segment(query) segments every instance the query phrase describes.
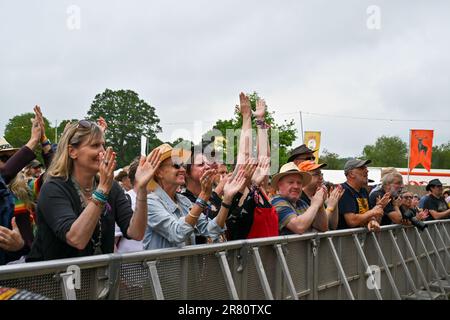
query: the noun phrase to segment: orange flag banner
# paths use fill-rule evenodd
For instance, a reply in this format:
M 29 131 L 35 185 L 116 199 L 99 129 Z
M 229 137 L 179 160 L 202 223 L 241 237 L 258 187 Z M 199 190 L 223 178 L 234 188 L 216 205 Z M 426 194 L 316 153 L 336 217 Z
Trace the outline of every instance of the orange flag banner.
M 412 171 L 417 165 L 422 164 L 425 169 L 429 172 L 431 168 L 433 137 L 433 130 L 415 130 L 413 128 L 410 132 L 410 151 L 409 170 Z

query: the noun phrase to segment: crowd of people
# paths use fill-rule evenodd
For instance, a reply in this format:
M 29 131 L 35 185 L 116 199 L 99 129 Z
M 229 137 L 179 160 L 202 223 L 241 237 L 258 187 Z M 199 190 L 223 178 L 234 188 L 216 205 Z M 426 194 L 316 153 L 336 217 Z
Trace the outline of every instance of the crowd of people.
M 55 149 L 45 134 L 45 125 L 40 108 L 35 106 L 30 139 L 21 149 L 13 148 L 3 137 L 0 142 L 0 264 L 48 260 L 118 252 L 122 253 L 246 239 L 360 227 L 366 227 L 370 231 L 378 231 L 381 225 L 396 224 L 411 225 L 411 213 L 417 221 L 443 219 L 450 217 L 449 193 L 438 179 L 431 180 L 426 188 L 428 194 L 421 198 L 405 189 L 402 176 L 393 168 L 383 169 L 381 184 L 370 190 L 367 167 L 371 160 L 349 159 L 343 168 L 347 181 L 337 185 L 324 181 L 322 170 L 327 163 L 316 163 L 313 150 L 304 145 L 298 146 L 291 151 L 288 161 L 274 175 L 270 176 L 269 124 L 265 123 L 266 107 L 264 100 L 257 100 L 256 110 L 252 112 L 249 97 L 241 92 L 239 110 L 242 117 L 242 127 L 236 164 L 232 165 L 221 162 L 200 146 L 194 146 L 189 150 L 175 147 L 165 143 L 152 150 L 148 156 L 138 156 L 115 177 L 116 153 L 109 147 L 105 147 L 106 121 L 102 118 L 97 121 L 81 120 L 68 123 Z M 256 124 L 256 157 L 252 152 L 252 121 Z M 42 150 L 43 166 L 36 158 L 35 151 L 40 144 Z

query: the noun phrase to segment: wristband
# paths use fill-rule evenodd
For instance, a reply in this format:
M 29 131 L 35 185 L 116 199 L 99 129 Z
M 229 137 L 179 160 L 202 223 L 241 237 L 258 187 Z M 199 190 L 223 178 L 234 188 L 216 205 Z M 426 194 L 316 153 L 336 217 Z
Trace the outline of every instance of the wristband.
M 224 202 L 222 202 L 221 205 L 222 206 L 227 209 L 229 210 L 231 208 L 231 204 L 227 204 Z
M 43 137 L 41 137 L 41 143 L 43 143 L 48 140 L 50 140 L 46 137 L 45 133 Z
M 95 205 L 101 209 L 103 209 L 105 206 L 106 202 L 102 202 L 102 201 L 98 199 L 93 196 L 91 199 L 91 200 Z
M 270 125 L 268 124 L 263 120 L 258 120 L 257 118 L 256 123 L 256 125 L 262 129 L 266 129 L 270 128 Z
M 197 198 L 195 203 L 201 207 L 203 209 L 207 208 L 208 206 L 207 202 L 200 198 Z
M 191 214 L 191 212 L 188 212 L 188 215 L 195 219 L 198 219 L 200 215 L 198 216 L 194 216 L 196 215 Z
M 51 145 L 51 143 L 49 139 L 45 139 L 47 140 L 43 140 L 45 141 L 41 143 L 41 146 L 44 147 L 48 145 Z
M 106 203 L 108 200 L 108 195 L 105 194 L 102 190 L 98 189 L 97 189 L 93 192 L 92 196 L 94 199 L 94 197 L 102 202 Z

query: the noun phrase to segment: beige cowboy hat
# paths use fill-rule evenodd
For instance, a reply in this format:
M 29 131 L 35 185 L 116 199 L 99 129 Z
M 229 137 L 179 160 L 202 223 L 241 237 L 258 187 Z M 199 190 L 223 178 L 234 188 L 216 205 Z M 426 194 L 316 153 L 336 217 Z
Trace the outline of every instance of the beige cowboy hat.
M 6 154 L 11 155 L 15 153 L 20 148 L 13 148 L 12 146 L 4 137 L 0 137 L 0 154 Z
M 161 157 L 160 159 L 161 163 L 167 159 L 170 158 L 175 161 L 186 163 L 188 159 L 189 159 L 191 155 L 191 151 L 186 150 L 184 149 L 174 148 L 168 144 L 166 143 L 165 143 L 154 149 L 159 149 L 161 153 Z M 153 179 L 151 179 L 147 186 L 147 190 L 149 191 L 153 191 L 158 187 L 158 183 Z
M 310 182 L 312 177 L 311 176 L 308 172 L 301 171 L 298 167 L 294 162 L 288 162 L 280 168 L 280 171 L 272 177 L 271 185 L 276 188 L 278 187 L 278 183 L 280 179 L 287 175 L 296 174 L 300 176 L 302 180 L 302 184 L 305 186 L 306 185 Z

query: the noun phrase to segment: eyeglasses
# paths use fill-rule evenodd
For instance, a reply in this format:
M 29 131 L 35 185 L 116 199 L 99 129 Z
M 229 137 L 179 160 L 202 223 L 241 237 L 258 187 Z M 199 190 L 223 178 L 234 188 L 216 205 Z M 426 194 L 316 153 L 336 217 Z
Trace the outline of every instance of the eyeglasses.
M 318 176 L 323 177 L 323 173 L 321 172 L 317 172 L 315 173 L 311 173 L 312 176 Z

